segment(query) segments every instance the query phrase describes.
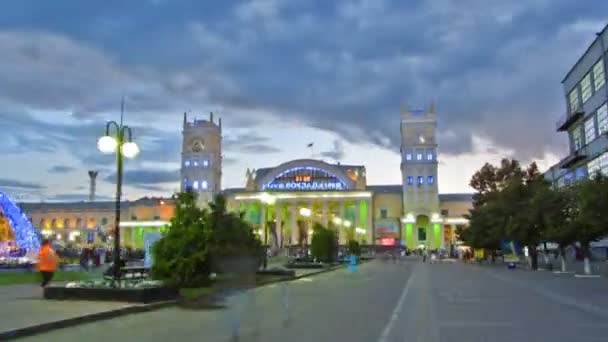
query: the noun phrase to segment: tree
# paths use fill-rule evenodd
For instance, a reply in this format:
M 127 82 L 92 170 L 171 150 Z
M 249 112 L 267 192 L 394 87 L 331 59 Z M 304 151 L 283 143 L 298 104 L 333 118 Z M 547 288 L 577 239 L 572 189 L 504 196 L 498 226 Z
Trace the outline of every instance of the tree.
M 608 203 L 608 177 L 598 172 L 589 179 L 577 182 L 573 187 L 577 209 L 575 219 L 577 241 L 580 243 L 584 259 L 585 267 L 584 265 L 585 274 L 591 274 L 590 263 L 590 246 L 591 242 L 601 239 L 608 234 Z
M 322 262 L 329 263 L 333 262 L 336 260 L 338 248 L 338 238 L 336 232 L 332 229 L 326 227 L 316 222 L 313 227 L 313 235 L 311 243 L 311 254 L 317 259 Z
M 170 286 L 182 287 L 199 286 L 208 282 L 210 272 L 241 273 L 254 273 L 258 268 L 262 259 L 263 249 L 251 226 L 243 219 L 242 214 L 227 213 L 225 198 L 219 194 L 209 205 L 210 211 L 201 209 L 197 206 L 196 195 L 192 192 L 185 192 L 177 195 L 176 212 L 171 221 L 171 227 L 165 235 L 153 246 L 154 262 L 152 273 L 156 279 L 160 279 Z
M 207 281 L 210 270 L 210 265 L 208 257 L 208 236 L 204 225 L 206 213 L 196 205 L 196 195 L 191 192 L 177 194 L 175 214 L 171 221 L 171 227 L 168 231 L 153 247 L 154 263 L 151 271 L 154 277 L 163 280 L 168 286 L 197 286 L 203 284 Z
M 575 193 L 572 188 L 566 188 L 554 189 L 550 188 L 537 196 L 545 196 L 546 207 L 543 212 L 543 216 L 547 228 L 545 232 L 545 239 L 558 245 L 562 272 L 566 272 L 565 253 L 566 247 L 572 244 L 576 241 L 578 228 L 576 219 L 577 211 Z
M 213 271 L 220 272 L 253 273 L 258 269 L 262 262 L 264 257 L 264 248 L 261 242 L 254 232 L 254 227 L 245 221 L 242 213 L 229 213 L 226 209 L 226 201 L 224 195 L 217 195 L 213 202 L 209 203 L 210 211 L 205 218 L 205 226 L 207 227 L 208 239 L 208 246 L 209 257 Z

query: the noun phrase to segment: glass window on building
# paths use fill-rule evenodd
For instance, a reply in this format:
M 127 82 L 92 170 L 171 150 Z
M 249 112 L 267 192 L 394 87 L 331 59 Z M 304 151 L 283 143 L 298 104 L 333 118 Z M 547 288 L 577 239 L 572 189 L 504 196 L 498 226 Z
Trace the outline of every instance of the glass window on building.
M 573 113 L 579 108 L 578 93 L 578 87 L 574 87 L 576 88 L 572 89 L 568 96 L 569 100 L 570 112 Z
M 418 240 L 421 241 L 426 241 L 426 229 L 422 227 L 421 226 L 418 230 Z
M 103 217 L 101 220 L 101 224 L 104 225 L 106 225 L 108 223 L 108 219 L 107 217 Z
M 601 58 L 594 66 L 593 69 L 594 86 L 595 90 L 596 91 L 605 84 L 605 73 L 603 61 Z
M 407 176 L 407 184 L 409 185 L 413 185 L 413 176 Z
M 417 161 L 421 161 L 423 158 L 423 153 L 419 152 L 416 155 L 416 159 Z
M 434 184 L 434 176 L 428 176 L 427 179 L 427 183 L 430 184 Z
M 582 79 L 581 84 L 581 90 L 582 102 L 584 103 L 592 96 L 593 92 L 591 85 L 591 73 L 589 73 Z
M 589 176 L 592 177 L 598 172 L 600 172 L 605 175 L 608 175 L 608 152 L 606 152 L 594 159 L 587 164 L 587 168 Z
M 203 167 L 205 167 L 205 168 L 209 166 L 209 160 L 205 160 L 207 159 L 203 160 Z
M 602 133 L 608 132 L 608 103 L 606 103 L 600 107 L 597 111 L 597 115 L 598 129 L 599 134 L 604 134 Z
M 422 176 L 418 176 L 418 184 L 421 185 L 424 183 L 424 177 Z
M 427 149 L 426 152 L 426 157 L 427 161 L 432 161 L 434 158 L 434 153 L 432 149 Z
M 566 185 L 570 185 L 574 179 L 574 174 L 572 172 L 568 172 L 570 173 L 565 174 L 563 178 L 565 186 Z
M 583 144 L 580 127 L 578 127 L 578 126 L 574 128 L 572 132 L 572 139 L 575 152 L 582 148 Z
M 585 121 L 584 127 L 585 133 L 585 143 L 588 144 L 593 141 L 596 137 L 595 130 L 595 125 L 594 118 L 593 116 L 591 117 Z
M 388 217 L 388 210 L 385 208 L 381 208 L 380 211 L 380 218 L 385 219 Z
M 577 180 L 580 179 L 585 179 L 587 176 L 587 174 L 585 166 L 581 166 L 576 169 L 575 176 Z
M 412 153 L 406 153 L 406 159 L 407 161 L 411 161 L 412 159 Z
M 445 217 L 449 216 L 449 210 L 447 209 L 443 209 L 441 210 L 441 214 L 444 218 Z

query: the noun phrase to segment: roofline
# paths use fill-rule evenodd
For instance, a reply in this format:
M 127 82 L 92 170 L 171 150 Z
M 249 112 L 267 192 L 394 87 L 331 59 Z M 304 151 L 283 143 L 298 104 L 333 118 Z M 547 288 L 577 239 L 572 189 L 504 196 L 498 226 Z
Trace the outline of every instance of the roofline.
M 608 28 L 608 22 L 601 31 L 596 33 L 595 39 L 591 42 L 583 54 L 580 55 L 578 59 L 575 63 L 570 69 L 562 80 L 561 83 L 563 84 L 573 71 L 580 63 L 582 59 L 589 51 L 596 41 L 605 33 Z M 602 51 L 602 54 L 604 54 L 604 51 Z

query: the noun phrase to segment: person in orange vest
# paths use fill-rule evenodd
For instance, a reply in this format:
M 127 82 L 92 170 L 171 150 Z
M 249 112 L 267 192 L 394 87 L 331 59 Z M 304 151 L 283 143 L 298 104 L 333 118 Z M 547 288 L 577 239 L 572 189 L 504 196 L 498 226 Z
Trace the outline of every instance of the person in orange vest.
M 39 256 L 38 269 L 42 277 L 41 287 L 45 287 L 52 279 L 57 267 L 57 258 L 56 254 L 52 248 L 50 243 L 48 239 L 44 239 L 40 251 Z

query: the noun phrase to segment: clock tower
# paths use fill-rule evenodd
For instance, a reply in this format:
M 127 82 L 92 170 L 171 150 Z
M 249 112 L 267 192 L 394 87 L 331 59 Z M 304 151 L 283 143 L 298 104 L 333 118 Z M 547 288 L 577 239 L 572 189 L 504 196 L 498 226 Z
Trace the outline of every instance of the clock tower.
M 430 248 L 439 248 L 438 243 L 432 237 L 431 224 L 439 219 L 439 206 L 437 168 L 438 170 L 436 131 L 437 123 L 434 105 L 433 103 L 428 110 L 419 110 L 409 111 L 405 108 L 401 114 L 401 155 L 402 161 L 401 165 L 403 196 L 403 217 L 402 222 L 406 223 L 406 228 L 405 236 L 407 240 L 408 247 L 415 248 L 422 244 Z
M 183 138 L 181 168 L 181 191 L 193 191 L 197 193 L 199 204 L 205 206 L 208 202 L 213 200 L 214 196 L 221 191 L 221 164 L 222 160 L 221 153 L 221 118 L 215 123 L 213 117 L 213 113 L 210 113 L 209 120 L 200 120 L 195 118 L 192 122 L 189 122 L 186 113 L 184 113 L 183 126 Z

